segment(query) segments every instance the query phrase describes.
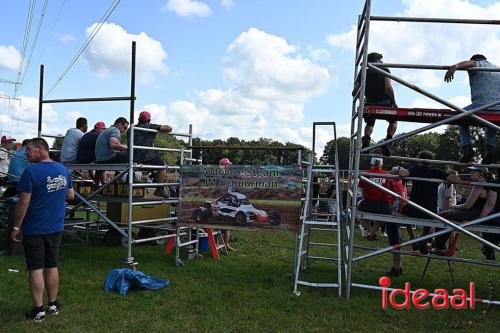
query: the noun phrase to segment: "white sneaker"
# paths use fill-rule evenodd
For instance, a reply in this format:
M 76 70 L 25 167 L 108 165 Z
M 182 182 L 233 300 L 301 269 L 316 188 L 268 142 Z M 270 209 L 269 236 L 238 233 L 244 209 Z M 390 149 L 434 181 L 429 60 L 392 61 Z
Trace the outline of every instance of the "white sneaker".
M 364 225 L 363 227 L 360 223 L 359 227 L 361 234 L 362 237 L 365 237 L 366 235 L 366 231 L 364 227 Z

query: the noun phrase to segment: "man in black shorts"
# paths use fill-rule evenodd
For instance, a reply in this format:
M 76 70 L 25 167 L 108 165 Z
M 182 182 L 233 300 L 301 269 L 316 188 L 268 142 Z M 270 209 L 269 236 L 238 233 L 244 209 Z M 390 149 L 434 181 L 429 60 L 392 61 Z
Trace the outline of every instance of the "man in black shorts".
M 166 166 L 165 162 L 159 155 L 158 151 L 141 149 L 135 148 L 133 157 L 134 162 L 146 165 L 151 165 Z M 139 115 L 138 124 L 134 127 L 139 128 L 153 129 L 159 132 L 168 133 L 172 131 L 172 127 L 168 125 L 151 124 L 151 114 L 147 111 L 142 111 Z M 136 130 L 134 133 L 134 146 L 143 146 L 152 147 L 156 138 L 157 132 Z M 155 183 L 164 183 L 166 178 L 166 169 L 165 168 L 154 171 L 154 177 Z M 160 187 L 155 190 L 154 195 L 161 197 L 169 197 L 169 193 L 164 187 Z
M 11 239 L 19 243 L 21 233 L 25 253 L 33 306 L 33 310 L 27 314 L 27 319 L 35 321 L 42 321 L 45 317 L 45 311 L 43 307 L 43 298 L 44 288 L 47 288 L 48 304 L 48 314 L 59 314 L 59 304 L 57 299 L 59 284 L 58 262 L 61 234 L 64 228 L 65 201 L 71 201 L 75 198 L 71 180 L 68 170 L 62 164 L 52 161 L 49 157 L 49 148 L 47 142 L 39 137 L 30 140 L 26 148 L 27 159 L 34 164 L 26 169 L 21 176 L 18 186 L 19 198 L 16 209 L 15 222 L 11 234 Z
M 434 160 L 434 154 L 427 150 L 419 151 L 417 158 L 421 160 L 429 160 L 429 162 L 424 161 L 420 161 L 417 166 L 410 167 L 408 170 L 402 168 L 399 173 L 401 177 L 413 177 L 425 179 L 438 179 L 453 183 L 459 183 L 461 178 L 456 174 L 450 174 L 439 169 L 431 168 L 431 161 Z M 437 214 L 437 207 L 438 189 L 439 183 L 420 180 L 412 180 L 412 189 L 409 198 L 414 203 L 436 214 Z M 402 214 L 406 216 L 425 219 L 433 219 L 428 214 L 408 204 L 403 207 Z M 418 251 L 422 254 L 427 254 L 427 246 L 426 242 L 420 242 L 413 245 L 413 250 Z M 423 236 L 427 235 L 430 231 L 430 227 L 423 227 Z
M 365 106 L 378 106 L 397 107 L 394 91 L 391 84 L 391 80 L 382 74 L 368 67 L 366 74 L 365 97 Z M 365 148 L 369 146 L 371 141 L 371 134 L 372 134 L 375 122 L 375 118 L 366 115 L 364 118 L 366 125 L 364 131 L 364 135 L 362 138 L 362 148 Z M 373 52 L 373 53 L 368 54 L 368 63 L 382 63 L 383 54 Z M 387 129 L 387 134 L 386 139 L 391 139 L 394 135 L 397 128 L 397 121 L 389 121 L 389 125 Z M 382 151 L 385 156 L 391 156 L 390 144 L 383 146 L 382 147 Z M 356 82 L 353 94 L 359 89 L 360 81 Z M 389 69 L 383 68 L 384 71 L 390 73 Z

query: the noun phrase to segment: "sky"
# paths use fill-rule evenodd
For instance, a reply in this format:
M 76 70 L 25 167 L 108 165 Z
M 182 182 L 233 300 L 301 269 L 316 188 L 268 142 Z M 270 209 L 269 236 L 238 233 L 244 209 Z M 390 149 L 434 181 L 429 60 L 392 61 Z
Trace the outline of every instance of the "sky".
M 120 96 L 130 95 L 131 41 L 137 41 L 136 115 L 142 110 L 151 111 L 153 123 L 170 124 L 176 132 L 186 132 L 192 123 L 194 136 L 207 140 L 235 137 L 242 139 L 270 138 L 283 142 L 295 142 L 310 148 L 312 140 L 312 123 L 316 121 L 336 121 L 338 136 L 349 136 L 353 86 L 356 22 L 365 1 L 315 0 L 83 0 L 4 0 L 0 27 L 0 135 L 11 135 L 20 141 L 37 135 L 40 64 L 45 66 L 44 99 Z M 450 65 L 470 58 L 473 54 L 482 53 L 494 64 L 500 65 L 500 26 L 484 25 L 404 23 L 372 21 L 368 49 L 384 54 L 384 62 L 395 63 Z M 372 16 L 392 16 L 500 19 L 500 1 L 478 0 L 372 0 Z M 110 126 L 119 115 L 129 118 L 129 104 L 124 102 L 45 104 L 42 133 L 55 135 L 64 134 L 81 115 L 87 118 L 90 126 L 100 120 Z M 452 83 L 444 83 L 444 71 L 392 69 L 392 73 L 459 106 L 470 104 L 468 80 L 465 72 L 458 73 Z M 442 107 L 438 104 L 394 82 L 397 103 L 401 107 Z M 332 131 L 323 126 L 317 133 L 318 151 L 333 137 Z M 377 121 L 373 139 L 385 137 L 386 121 Z M 407 132 L 421 125 L 401 122 L 397 132 Z M 100 27 L 99 22 L 114 5 L 114 9 Z M 90 35 L 98 31 L 88 45 L 84 46 Z

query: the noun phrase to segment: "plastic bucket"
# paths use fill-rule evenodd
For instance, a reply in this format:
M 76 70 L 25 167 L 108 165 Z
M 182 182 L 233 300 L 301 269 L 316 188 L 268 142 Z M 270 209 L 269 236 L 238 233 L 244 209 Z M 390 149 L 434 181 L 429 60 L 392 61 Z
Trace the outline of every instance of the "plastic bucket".
M 209 246 L 208 241 L 208 234 L 203 231 L 205 230 L 199 229 L 198 233 L 199 235 L 198 247 L 200 252 L 204 252 L 208 250 Z

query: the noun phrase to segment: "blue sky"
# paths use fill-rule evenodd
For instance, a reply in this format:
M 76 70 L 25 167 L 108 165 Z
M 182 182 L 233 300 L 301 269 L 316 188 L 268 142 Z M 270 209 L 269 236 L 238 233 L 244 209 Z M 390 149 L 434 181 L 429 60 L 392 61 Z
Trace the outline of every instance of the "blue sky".
M 193 124 L 195 135 L 204 139 L 225 138 L 232 136 L 248 139 L 264 137 L 310 145 L 312 121 L 337 121 L 339 135 L 347 135 L 349 130 L 355 37 L 353 28 L 364 1 L 302 0 L 155 0 L 143 1 L 121 0 L 86 50 L 47 98 L 62 98 L 108 96 L 123 96 L 129 94 L 130 40 L 136 40 L 138 47 L 137 95 L 136 110 L 148 109 L 153 115 L 153 122 L 172 124 L 175 131 L 186 132 L 189 124 Z M 10 134 L 20 140 L 36 135 L 38 83 L 39 64 L 45 64 L 45 92 L 52 87 L 113 1 L 92 1 L 50 0 L 34 47 L 35 35 L 45 0 L 38 0 L 35 5 L 23 70 L 27 74 L 15 100 L 0 98 L 0 135 Z M 373 22 L 370 38 L 370 50 L 383 53 L 385 62 L 446 65 L 470 58 L 473 53 L 484 53 L 493 63 L 500 64 L 500 27 L 488 26 Z M 500 19 L 500 2 L 483 0 L 403 0 L 374 0 L 372 15 L 479 18 Z M 3 1 L 3 16 L 0 22 L 0 79 L 16 81 L 30 1 Z M 108 126 L 119 116 L 129 116 L 128 104 L 123 102 L 59 104 L 48 106 L 43 121 L 44 133 L 64 134 L 78 116 L 86 116 L 91 124 L 104 120 Z M 458 74 L 452 85 L 442 82 L 443 71 L 392 70 L 392 72 L 460 106 L 469 104 L 469 90 L 465 73 Z M 410 107 L 436 107 L 440 106 L 395 83 L 398 106 Z M 0 96 L 13 96 L 15 88 L 12 84 L 0 83 Z M 373 135 L 378 140 L 384 136 L 386 124 L 380 120 Z M 332 137 L 327 131 L 320 131 L 318 140 L 322 145 Z M 401 124 L 399 132 L 416 128 L 416 124 Z

